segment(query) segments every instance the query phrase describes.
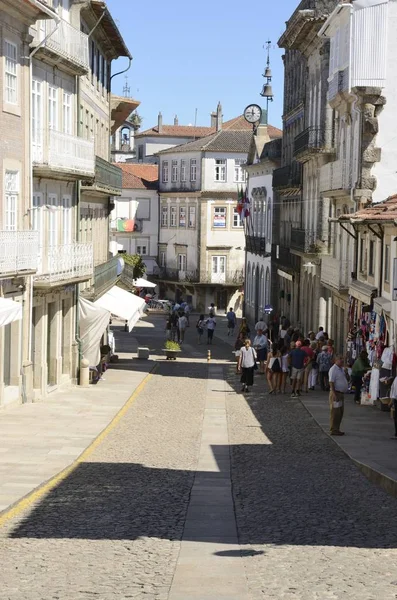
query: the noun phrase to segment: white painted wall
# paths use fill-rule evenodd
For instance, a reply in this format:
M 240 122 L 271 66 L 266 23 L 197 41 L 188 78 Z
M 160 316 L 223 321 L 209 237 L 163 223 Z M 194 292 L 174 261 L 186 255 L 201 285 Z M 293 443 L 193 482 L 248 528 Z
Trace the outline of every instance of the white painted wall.
M 165 154 L 160 157 L 159 172 L 159 189 L 161 193 L 163 193 L 183 190 L 187 192 L 190 191 L 199 191 L 202 187 L 202 172 L 201 153 L 196 151 L 197 152 L 188 152 L 180 153 L 180 152 Z M 196 180 L 192 183 L 190 175 L 190 169 L 191 159 L 196 159 Z M 172 181 L 172 161 L 174 160 L 178 161 L 178 174 L 177 181 Z M 186 182 L 181 182 L 181 161 L 186 160 Z M 168 182 L 163 182 L 163 163 L 168 161 Z
M 157 258 L 157 249 L 159 226 L 159 201 L 157 192 L 152 190 L 123 189 L 122 196 L 115 199 L 115 207 L 111 214 L 111 224 L 118 218 L 126 218 L 139 220 L 142 225 L 142 231 L 130 232 L 121 232 L 111 231 L 110 242 L 110 250 L 115 255 L 119 249 L 123 249 L 132 254 L 136 253 L 138 245 L 146 244 L 148 249 L 147 256 Z
M 247 153 L 225 153 L 219 152 L 215 153 L 205 152 L 203 156 L 202 165 L 202 187 L 203 191 L 211 190 L 212 191 L 231 191 L 236 192 L 238 183 L 235 179 L 235 159 L 241 159 L 245 161 L 247 158 Z M 226 160 L 226 182 L 216 181 L 215 178 L 215 168 L 217 159 Z

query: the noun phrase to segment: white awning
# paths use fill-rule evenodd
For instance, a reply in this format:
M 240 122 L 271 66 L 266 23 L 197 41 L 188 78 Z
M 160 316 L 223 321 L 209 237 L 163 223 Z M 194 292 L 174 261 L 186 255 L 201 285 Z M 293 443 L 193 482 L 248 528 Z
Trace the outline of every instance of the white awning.
M 147 280 L 142 278 L 137 278 L 139 279 L 134 280 L 134 286 L 140 288 L 155 288 L 157 284 L 151 282 Z
M 14 321 L 21 320 L 22 318 L 22 304 L 9 299 L 4 298 L 0 298 L 0 327 L 5 326 Z
M 154 273 L 156 268 L 157 269 L 159 268 L 157 263 L 154 259 L 150 258 L 143 258 L 143 263 L 145 264 L 146 268 L 146 273 L 149 274 L 149 275 Z
M 120 318 L 128 323 L 129 332 L 131 331 L 141 316 L 144 312 L 144 308 L 146 304 L 143 299 L 116 286 L 115 286 L 94 303 L 95 305 L 103 308 L 109 311 L 115 316 Z
M 97 366 L 100 361 L 100 341 L 109 323 L 111 313 L 110 311 L 100 307 L 80 296 L 79 301 L 79 314 L 80 338 L 82 345 L 81 349 L 83 357 L 89 361 L 90 366 Z

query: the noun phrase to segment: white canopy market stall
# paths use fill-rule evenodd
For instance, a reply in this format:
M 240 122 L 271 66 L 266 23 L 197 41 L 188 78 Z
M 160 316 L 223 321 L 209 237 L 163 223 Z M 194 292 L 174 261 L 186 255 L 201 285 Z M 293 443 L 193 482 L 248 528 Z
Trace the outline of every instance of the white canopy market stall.
M 127 322 L 129 331 L 131 331 L 140 318 L 144 313 L 144 309 L 146 305 L 145 301 L 141 298 L 116 286 L 115 286 L 94 303 L 95 306 L 100 307 L 110 312 L 115 316 Z

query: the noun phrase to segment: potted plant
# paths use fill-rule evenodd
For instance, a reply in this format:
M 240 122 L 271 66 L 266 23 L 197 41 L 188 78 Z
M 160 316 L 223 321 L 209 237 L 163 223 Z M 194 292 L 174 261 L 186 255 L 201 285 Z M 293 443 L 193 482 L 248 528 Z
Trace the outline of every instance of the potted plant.
M 165 344 L 165 348 L 163 348 L 164 353 L 165 352 L 167 360 L 176 360 L 177 356 L 177 355 L 181 350 L 179 343 L 169 340 L 167 340 Z

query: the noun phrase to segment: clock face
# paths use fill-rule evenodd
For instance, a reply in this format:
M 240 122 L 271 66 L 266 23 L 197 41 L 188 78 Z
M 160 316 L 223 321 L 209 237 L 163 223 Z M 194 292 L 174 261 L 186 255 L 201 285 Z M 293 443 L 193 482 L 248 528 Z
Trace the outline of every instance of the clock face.
M 255 123 L 261 120 L 262 110 L 259 105 L 253 104 L 248 106 L 247 106 L 245 110 L 244 111 L 244 116 L 246 120 L 250 123 Z

